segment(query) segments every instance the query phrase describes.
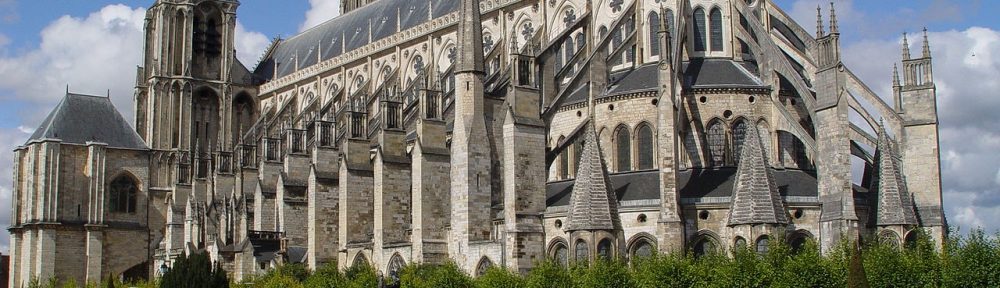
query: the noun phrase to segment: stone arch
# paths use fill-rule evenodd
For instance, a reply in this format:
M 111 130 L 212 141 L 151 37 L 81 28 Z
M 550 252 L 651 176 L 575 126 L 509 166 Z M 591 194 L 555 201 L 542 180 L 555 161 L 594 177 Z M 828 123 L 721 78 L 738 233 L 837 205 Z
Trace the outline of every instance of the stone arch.
M 515 21 L 510 23 L 516 23 L 511 31 L 510 39 L 515 40 L 516 38 L 516 42 L 519 46 L 515 48 L 519 50 L 531 41 L 527 41 L 532 37 L 539 27 L 533 23 L 533 19 L 525 12 L 521 12 L 519 16 L 515 17 Z
M 561 237 L 557 237 L 552 240 L 548 246 L 548 252 L 549 258 L 564 266 L 567 266 L 569 262 L 569 246 L 565 239 Z
M 705 136 L 709 155 L 708 159 L 711 167 L 719 167 L 725 165 L 728 154 L 726 141 L 728 133 L 728 125 L 722 120 L 718 118 L 713 118 L 708 123 Z
M 692 40 L 694 51 L 698 52 L 702 52 L 706 51 L 707 43 L 707 15 L 704 8 L 699 5 L 693 10 L 692 18 L 692 25 L 693 35 Z
M 891 245 L 894 247 L 899 247 L 900 241 L 900 237 L 895 231 L 886 229 L 878 232 L 878 240 L 886 244 Z
M 477 277 L 482 275 L 486 273 L 486 271 L 487 271 L 495 265 L 493 263 L 487 256 L 483 256 L 479 261 L 477 265 L 476 266 L 475 274 Z
M 740 236 L 736 236 L 733 240 L 733 250 L 740 249 L 746 249 L 748 248 L 747 244 L 748 245 L 747 241 L 744 237 Z
M 755 241 L 755 251 L 760 254 L 765 254 L 768 252 L 770 243 L 770 236 L 765 234 L 758 237 Z
M 721 246 L 718 234 L 710 230 L 701 230 L 695 234 L 695 235 L 692 239 L 690 249 L 695 256 L 703 256 L 712 253 L 718 253 Z
M 629 127 L 625 124 L 620 124 L 615 128 L 613 142 L 615 150 L 614 157 L 616 165 L 615 166 L 616 171 L 621 172 L 630 171 L 632 170 L 631 151 L 632 147 L 631 143 L 632 141 Z
M 569 158 L 570 156 L 568 152 L 569 149 L 564 149 L 559 155 L 558 175 L 558 179 L 562 180 L 564 179 L 568 179 L 569 175 Z M 560 135 L 558 139 L 557 143 L 562 143 L 566 140 L 564 136 Z
M 655 133 L 653 132 L 652 125 L 644 121 L 639 124 L 635 130 L 635 143 L 636 148 L 635 150 L 636 166 L 638 170 L 647 170 L 655 168 L 655 154 Z
M 922 231 L 919 231 L 920 228 L 916 228 L 907 232 L 903 238 L 904 247 L 908 249 L 914 249 L 917 245 Z
M 656 254 L 656 238 L 648 233 L 642 232 L 633 236 L 627 243 L 627 248 L 629 259 L 635 259 L 651 256 Z
M 589 261 L 590 255 L 590 249 L 586 240 L 582 239 L 577 239 L 574 244 L 574 261 Z
M 596 250 L 598 259 L 609 260 L 614 259 L 617 255 L 614 241 L 610 238 L 606 238 L 599 239 L 597 246 L 596 245 L 597 251 Z
M 411 56 L 408 60 L 403 63 L 407 63 L 400 67 L 400 74 L 404 75 L 404 79 L 406 79 L 406 86 L 404 87 L 409 87 L 413 85 L 413 81 L 417 81 L 422 76 L 426 74 L 425 69 L 427 67 L 427 63 L 425 57 L 415 49 L 414 49 Z
M 256 102 L 246 91 L 241 91 L 233 98 L 232 105 L 231 125 L 232 143 L 235 145 L 240 143 L 243 137 L 251 128 L 256 118 Z
M 801 229 L 790 232 L 786 238 L 786 242 L 793 251 L 799 251 L 804 248 L 807 243 L 814 238 L 812 233 L 804 229 Z
M 721 9 L 717 6 L 713 5 L 709 13 L 709 38 L 710 50 L 714 52 L 720 52 L 724 50 L 724 28 Z
M 351 267 L 360 267 L 360 265 L 370 265 L 369 262 L 363 252 L 358 252 L 355 256 L 352 262 Z
M 107 184 L 107 203 L 108 211 L 114 213 L 134 213 L 138 212 L 139 197 L 142 192 L 142 185 L 140 180 L 133 174 L 130 171 L 124 170 L 115 174 Z
M 398 253 L 394 253 L 390 259 L 387 265 L 386 272 L 387 276 L 391 283 L 395 283 L 399 281 L 399 276 L 402 269 L 406 266 L 405 261 L 402 256 Z

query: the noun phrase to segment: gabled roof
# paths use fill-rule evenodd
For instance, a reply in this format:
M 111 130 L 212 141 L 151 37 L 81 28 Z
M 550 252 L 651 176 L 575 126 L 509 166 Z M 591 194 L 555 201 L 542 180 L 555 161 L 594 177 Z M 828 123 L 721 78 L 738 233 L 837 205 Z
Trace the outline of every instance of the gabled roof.
M 728 225 L 757 224 L 785 224 L 789 223 L 783 201 L 779 194 L 775 180 L 767 163 L 767 153 L 763 145 L 758 129 L 752 125 L 747 129 L 745 138 L 742 146 L 729 215 Z
M 565 231 L 586 230 L 614 230 L 621 227 L 618 217 L 618 200 L 610 184 L 609 178 L 597 138 L 595 129 L 592 124 L 588 124 L 584 136 L 583 150 L 579 161 L 578 176 L 571 195 L 569 216 L 565 225 Z
M 898 158 L 892 140 L 888 138 L 887 133 L 880 127 L 879 135 L 875 157 L 875 163 L 878 167 L 875 171 L 875 186 L 872 190 L 877 191 L 877 210 L 876 225 L 882 226 L 887 225 L 914 225 L 918 224 L 914 210 L 913 201 L 908 192 L 907 186 L 902 176 Z
M 50 113 L 27 141 L 46 139 L 59 139 L 64 143 L 84 145 L 88 142 L 95 142 L 106 143 L 110 147 L 132 149 L 147 149 L 145 143 L 114 106 L 109 98 L 105 97 L 67 93 L 61 101 Z

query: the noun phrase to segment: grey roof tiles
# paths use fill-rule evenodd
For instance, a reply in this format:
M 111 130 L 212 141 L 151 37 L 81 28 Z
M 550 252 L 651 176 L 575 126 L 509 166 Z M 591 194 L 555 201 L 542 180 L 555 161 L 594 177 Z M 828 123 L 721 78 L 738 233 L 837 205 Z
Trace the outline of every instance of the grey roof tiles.
M 67 93 L 61 101 L 44 120 L 27 141 L 46 139 L 59 139 L 64 143 L 85 145 L 89 142 L 105 143 L 110 147 L 132 149 L 147 149 L 145 143 L 114 106 L 109 98 L 105 97 Z

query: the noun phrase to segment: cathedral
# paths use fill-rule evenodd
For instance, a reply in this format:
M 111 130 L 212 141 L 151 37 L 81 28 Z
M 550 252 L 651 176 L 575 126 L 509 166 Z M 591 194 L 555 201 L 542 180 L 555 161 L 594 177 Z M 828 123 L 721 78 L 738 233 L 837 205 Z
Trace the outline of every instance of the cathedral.
M 109 277 L 133 279 L 158 277 L 181 255 L 205 252 L 239 281 L 286 263 L 303 263 L 312 269 L 334 261 L 341 268 L 367 264 L 391 278 L 406 264 L 453 262 L 473 277 L 494 266 L 524 273 L 544 259 L 564 264 L 602 259 L 629 260 L 662 252 L 728 253 L 741 246 L 764 253 L 771 241 L 784 241 L 795 248 L 814 240 L 825 253 L 842 241 L 875 238 L 905 246 L 923 232 L 941 244 L 948 230 L 942 207 L 937 104 L 930 47 L 925 32 L 915 54 L 904 35 L 899 66 L 885 68 L 893 78 L 892 95 L 877 95 L 841 61 L 841 37 L 835 7 L 817 7 L 816 33 L 809 33 L 770 0 L 342 0 L 341 15 L 295 36 L 275 39 L 256 63 L 242 63 L 235 57 L 234 34 L 239 0 L 154 0 L 145 17 L 144 61 L 137 69 L 133 108 L 135 119 L 125 119 L 107 97 L 67 93 L 26 143 L 15 150 L 10 287 L 23 287 L 32 279 L 95 281 Z

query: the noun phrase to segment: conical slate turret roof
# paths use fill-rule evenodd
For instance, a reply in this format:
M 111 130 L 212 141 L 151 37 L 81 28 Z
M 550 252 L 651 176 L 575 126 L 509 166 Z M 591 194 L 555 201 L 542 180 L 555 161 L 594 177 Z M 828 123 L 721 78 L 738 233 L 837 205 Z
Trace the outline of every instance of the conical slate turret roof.
M 918 224 L 914 210 L 913 201 L 908 192 L 906 184 L 902 176 L 898 156 L 892 141 L 881 126 L 879 130 L 878 146 L 875 154 L 874 161 L 877 166 L 875 170 L 875 187 L 871 190 L 877 193 L 876 225 L 882 226 L 889 225 L 914 225 Z
M 472 0 L 462 0 L 459 15 L 457 38 L 460 44 L 457 51 L 458 55 L 455 65 L 455 73 L 470 72 L 484 73 L 484 54 L 482 42 L 483 41 L 480 8 L 480 1 Z
M 763 147 L 762 141 L 758 129 L 751 124 L 747 129 L 745 139 L 743 143 L 732 197 L 728 225 L 757 224 L 788 224 L 788 219 L 782 198 L 778 192 L 774 178 L 767 162 L 767 154 Z
M 615 230 L 621 226 L 618 217 L 618 208 L 617 198 L 610 185 L 609 178 L 593 125 L 588 123 L 584 136 L 583 150 L 579 161 L 576 181 L 571 195 L 569 216 L 565 225 L 565 231 L 586 230 Z

